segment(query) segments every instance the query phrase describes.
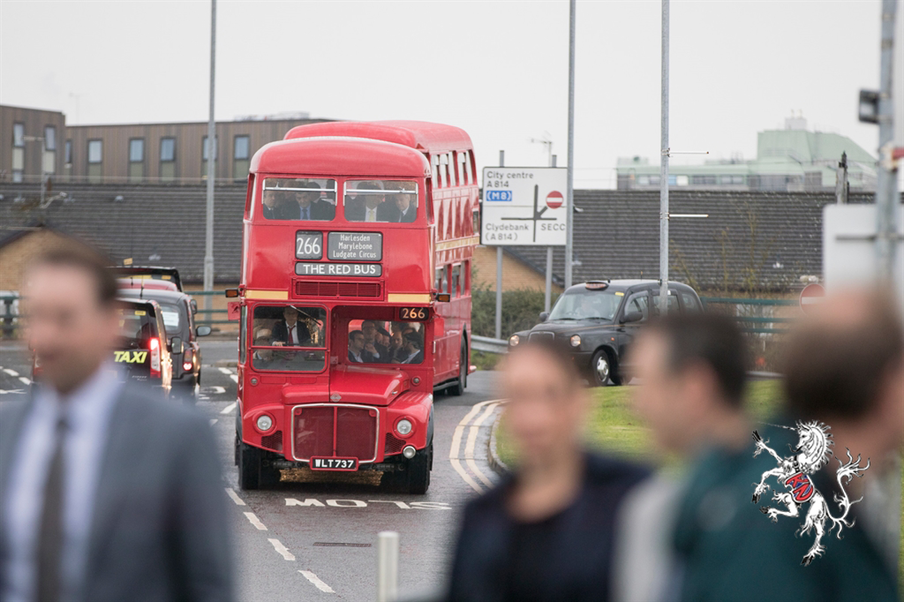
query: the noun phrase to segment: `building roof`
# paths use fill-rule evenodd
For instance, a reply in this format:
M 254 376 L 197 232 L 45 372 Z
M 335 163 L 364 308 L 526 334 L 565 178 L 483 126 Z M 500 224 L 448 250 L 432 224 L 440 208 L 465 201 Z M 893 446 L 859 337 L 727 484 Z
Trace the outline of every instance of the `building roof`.
M 206 186 L 188 186 L 92 185 L 54 182 L 53 193 L 67 191 L 67 202 L 56 200 L 43 212 L 38 208 L 39 188 L 36 184 L 0 184 L 0 247 L 22 233 L 24 228 L 46 226 L 57 232 L 74 236 L 91 242 L 106 252 L 117 264 L 130 257 L 139 265 L 160 265 L 177 267 L 184 282 L 202 282 L 205 245 Z M 215 281 L 223 283 L 238 283 L 241 260 L 242 217 L 246 191 L 243 184 L 216 187 L 214 231 L 214 263 Z M 119 194 L 124 198 L 118 202 L 114 200 Z
M 670 191 L 670 208 L 673 213 L 710 215 L 706 218 L 672 218 L 670 225 L 670 278 L 707 291 L 785 290 L 803 275 L 821 274 L 822 208 L 835 200 L 831 194 L 694 191 Z M 177 266 L 185 283 L 202 281 L 206 206 L 204 186 L 166 186 L 55 184 L 55 192 L 67 190 L 70 202 L 54 201 L 43 213 L 38 207 L 38 185 L 0 183 L 0 248 L 8 238 L 20 235 L 24 228 L 44 224 L 62 233 L 85 238 L 103 248 L 117 263 L 131 256 L 137 264 Z M 573 274 L 575 283 L 601 278 L 626 279 L 659 277 L 659 193 L 652 191 L 577 190 L 574 204 L 582 210 L 575 221 L 575 256 L 578 261 Z M 222 283 L 236 283 L 240 276 L 244 185 L 217 186 L 214 231 L 215 281 Z M 546 247 L 508 247 L 506 251 L 540 273 L 545 273 Z M 554 281 L 561 286 L 564 281 L 564 248 L 554 249 Z M 873 195 L 851 194 L 851 202 L 872 202 Z
M 831 194 L 700 191 L 674 191 L 670 193 L 670 211 L 676 214 L 707 214 L 707 218 L 673 218 L 670 222 L 670 277 L 700 290 L 722 291 L 785 290 L 803 275 L 822 274 L 822 207 L 836 201 Z M 582 209 L 574 223 L 576 264 L 573 270 L 574 283 L 603 278 L 659 278 L 659 192 L 651 191 L 576 190 L 575 206 Z M 546 247 L 507 247 L 505 251 L 545 276 Z M 553 257 L 553 281 L 560 286 L 564 284 L 564 247 L 555 247 Z M 851 202 L 872 202 L 874 196 L 851 194 Z

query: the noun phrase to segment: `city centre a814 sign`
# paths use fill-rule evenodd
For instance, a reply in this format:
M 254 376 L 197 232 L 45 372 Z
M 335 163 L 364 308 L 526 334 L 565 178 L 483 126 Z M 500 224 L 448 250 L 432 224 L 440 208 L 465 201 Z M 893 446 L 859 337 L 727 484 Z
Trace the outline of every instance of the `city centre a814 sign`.
M 566 244 L 566 228 L 567 204 L 566 200 L 567 170 L 563 168 L 531 168 L 485 167 L 483 173 L 483 197 L 481 227 L 481 244 L 492 246 L 557 246 Z

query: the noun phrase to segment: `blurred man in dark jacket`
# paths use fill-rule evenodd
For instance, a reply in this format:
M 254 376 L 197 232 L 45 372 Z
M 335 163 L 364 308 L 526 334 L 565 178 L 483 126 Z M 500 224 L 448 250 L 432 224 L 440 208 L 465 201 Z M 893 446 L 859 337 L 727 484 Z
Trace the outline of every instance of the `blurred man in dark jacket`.
M 529 342 L 515 348 L 506 358 L 501 378 L 507 400 L 505 425 L 518 451 L 518 464 L 513 475 L 466 507 L 453 565 L 449 595 L 451 601 L 486 602 L 509 601 L 563 601 L 576 602 L 608 599 L 615 511 L 627 490 L 646 476 L 646 471 L 630 464 L 586 452 L 582 446 L 582 434 L 589 407 L 589 397 L 570 358 L 549 343 Z
M 44 253 L 26 268 L 23 295 L 27 300 L 26 339 L 41 359 L 43 374 L 28 401 L 3 405 L 0 411 L 0 600 L 7 602 L 100 602 L 227 601 L 232 599 L 229 526 L 214 438 L 204 417 L 185 406 L 167 403 L 159 392 L 119 382 L 110 356 L 119 336 L 119 318 L 115 305 L 116 283 L 102 260 L 91 250 L 73 245 Z

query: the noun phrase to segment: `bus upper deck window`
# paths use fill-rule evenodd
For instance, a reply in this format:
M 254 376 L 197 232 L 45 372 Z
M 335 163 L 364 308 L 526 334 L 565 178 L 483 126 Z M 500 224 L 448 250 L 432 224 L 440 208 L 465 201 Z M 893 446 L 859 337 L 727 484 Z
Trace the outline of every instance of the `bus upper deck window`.
M 265 178 L 263 183 L 262 198 L 262 211 L 265 219 L 315 221 L 331 221 L 335 218 L 337 190 L 336 179 Z
M 378 180 L 353 181 L 345 182 L 344 216 L 347 221 L 359 222 L 410 223 L 416 220 L 418 209 L 418 190 L 417 183 L 412 181 Z

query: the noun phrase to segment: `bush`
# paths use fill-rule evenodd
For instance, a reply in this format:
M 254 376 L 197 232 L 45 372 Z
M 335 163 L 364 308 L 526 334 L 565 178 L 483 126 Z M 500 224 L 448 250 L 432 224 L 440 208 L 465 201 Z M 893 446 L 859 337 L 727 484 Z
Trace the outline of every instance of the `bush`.
M 539 313 L 544 310 L 544 292 L 532 289 L 517 289 L 510 291 L 504 291 L 502 295 L 502 338 L 506 339 L 512 334 L 517 331 L 529 329 L 539 322 Z M 472 334 L 487 337 L 495 337 L 495 314 L 496 292 L 483 287 L 472 292 Z M 553 293 L 552 302 L 554 303 L 558 295 Z

